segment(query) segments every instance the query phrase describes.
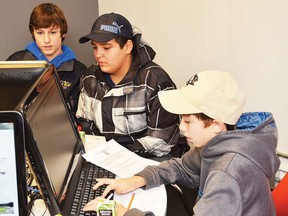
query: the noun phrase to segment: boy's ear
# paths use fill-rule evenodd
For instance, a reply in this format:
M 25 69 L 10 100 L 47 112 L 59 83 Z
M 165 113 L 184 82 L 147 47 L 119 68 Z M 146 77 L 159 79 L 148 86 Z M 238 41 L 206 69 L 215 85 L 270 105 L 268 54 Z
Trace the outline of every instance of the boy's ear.
M 65 40 L 66 34 L 63 34 L 61 37 L 62 42 Z
M 226 131 L 226 127 L 224 122 L 217 120 L 213 120 L 214 128 L 214 132 L 217 134 L 222 133 L 220 132 Z
M 126 53 L 131 53 L 133 49 L 133 44 L 132 40 L 128 39 L 130 40 L 127 40 L 126 44 L 124 45 L 126 49 Z

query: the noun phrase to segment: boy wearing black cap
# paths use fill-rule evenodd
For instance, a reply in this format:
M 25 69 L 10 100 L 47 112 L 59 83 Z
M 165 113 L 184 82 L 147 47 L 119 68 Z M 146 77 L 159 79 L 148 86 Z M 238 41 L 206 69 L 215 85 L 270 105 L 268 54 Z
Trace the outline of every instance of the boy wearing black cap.
M 79 43 L 91 42 L 96 63 L 89 68 L 81 80 L 81 90 L 77 113 L 78 121 L 86 133 L 92 133 L 105 136 L 107 141 L 112 138 L 132 151 L 144 157 L 150 157 L 154 156 L 161 157 L 168 154 L 173 146 L 177 143 L 179 130 L 177 123 L 180 121 L 178 115 L 169 113 L 162 108 L 159 101 L 157 93 L 163 90 L 176 89 L 175 85 L 167 73 L 158 65 L 152 61 L 154 59 L 155 53 L 151 47 L 141 39 L 141 32 L 136 28 L 133 30 L 131 25 L 127 19 L 120 14 L 112 13 L 99 16 L 93 25 L 90 33 L 80 38 Z
M 74 117 L 77 109 L 80 90 L 79 88 L 80 78 L 82 74 L 87 68 L 84 64 L 77 60 L 73 51 L 67 46 L 62 44 L 65 38 L 68 30 L 67 22 L 63 12 L 57 5 L 50 3 L 42 3 L 34 8 L 30 16 L 29 28 L 34 42 L 28 43 L 24 50 L 18 51 L 7 58 L 8 61 L 31 60 L 44 60 L 54 64 L 57 70 L 63 90 L 64 94 L 69 102 Z
M 233 79 L 228 73 L 216 71 L 203 71 L 193 76 L 182 89 L 159 92 L 159 98 L 162 105 L 167 111 L 182 115 L 180 129 L 189 143 L 195 147 L 194 151 L 190 150 L 181 158 L 174 158 L 163 162 L 158 166 L 149 166 L 134 176 L 126 179 L 97 179 L 97 183 L 94 187 L 95 189 L 104 184 L 109 184 L 103 194 L 103 198 L 111 190 L 121 194 L 127 193 L 141 187 L 148 189 L 156 186 L 178 182 L 192 188 L 199 187 L 198 200 L 193 209 L 194 215 L 233 216 L 252 215 L 271 216 L 276 214 L 271 194 L 270 180 L 275 174 L 279 167 L 279 159 L 276 154 L 277 138 L 277 129 L 272 114 L 268 112 L 256 112 L 242 113 L 244 102 L 244 96 Z M 117 205 L 118 212 L 117 216 L 130 216 L 134 215 L 141 216 L 153 216 L 152 212 L 142 212 L 137 209 L 126 210 L 121 204 Z M 85 211 L 94 210 L 99 198 L 88 203 L 84 208 Z

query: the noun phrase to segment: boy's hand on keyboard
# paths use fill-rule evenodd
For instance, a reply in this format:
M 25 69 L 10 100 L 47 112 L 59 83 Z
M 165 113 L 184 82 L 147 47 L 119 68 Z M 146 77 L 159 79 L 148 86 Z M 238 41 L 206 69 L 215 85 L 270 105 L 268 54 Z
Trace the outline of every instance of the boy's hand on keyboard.
M 107 194 L 112 190 L 113 190 L 118 194 L 124 194 L 135 190 L 145 185 L 145 181 L 143 177 L 139 176 L 132 176 L 134 177 L 119 179 L 114 179 L 102 178 L 98 178 L 96 179 L 97 183 L 93 186 L 94 191 L 95 190 L 101 186 L 104 185 L 108 185 L 101 196 L 102 197 L 106 197 Z
M 95 200 L 90 201 L 83 207 L 83 211 L 97 211 L 97 207 L 98 201 L 99 199 L 103 199 L 102 197 L 98 197 L 94 199 Z

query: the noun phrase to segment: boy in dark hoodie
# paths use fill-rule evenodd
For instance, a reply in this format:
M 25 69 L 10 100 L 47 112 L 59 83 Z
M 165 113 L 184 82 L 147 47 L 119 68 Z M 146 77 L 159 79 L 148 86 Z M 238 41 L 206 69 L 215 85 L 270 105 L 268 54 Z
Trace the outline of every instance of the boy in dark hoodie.
M 91 42 L 96 63 L 91 66 L 83 76 L 81 80 L 81 89 L 78 108 L 76 116 L 79 118 L 79 122 L 86 133 L 105 136 L 107 140 L 114 139 L 132 151 L 144 157 L 151 157 L 155 156 L 160 157 L 167 155 L 173 146 L 177 143 L 179 132 L 178 128 L 179 116 L 165 111 L 160 104 L 158 97 L 158 91 L 176 89 L 175 85 L 167 73 L 158 65 L 153 61 L 155 53 L 151 47 L 141 39 L 141 32 L 136 28 L 133 29 L 130 23 L 126 18 L 119 14 L 113 13 L 108 13 L 97 18 L 93 25 L 90 33 L 80 38 L 79 43 Z
M 63 44 L 68 28 L 67 22 L 63 12 L 58 6 L 51 3 L 42 3 L 34 8 L 30 16 L 29 29 L 34 41 L 26 45 L 25 50 L 18 51 L 8 57 L 7 61 L 34 60 L 44 60 L 52 63 L 56 67 L 65 96 L 68 101 L 72 111 L 74 117 L 77 109 L 80 90 L 79 86 L 81 74 L 88 68 L 84 64 L 77 60 L 73 51 L 67 46 Z

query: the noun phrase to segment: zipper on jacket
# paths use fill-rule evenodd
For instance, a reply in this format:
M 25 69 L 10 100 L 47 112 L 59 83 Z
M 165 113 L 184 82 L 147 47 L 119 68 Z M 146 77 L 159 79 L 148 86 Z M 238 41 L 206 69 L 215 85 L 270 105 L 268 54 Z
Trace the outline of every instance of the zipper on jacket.
M 140 112 L 125 111 L 124 110 L 123 114 L 127 119 L 129 119 L 129 115 L 136 115 L 145 113 L 146 111 L 145 110 Z

